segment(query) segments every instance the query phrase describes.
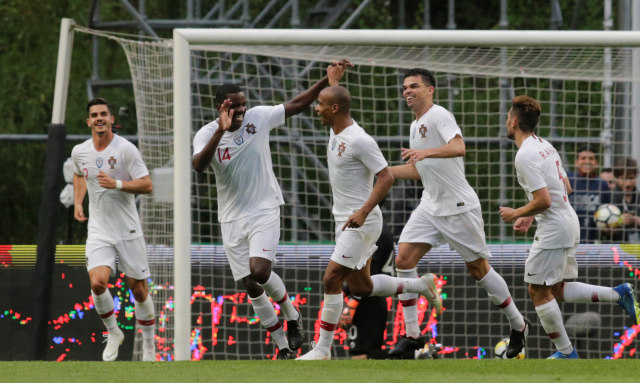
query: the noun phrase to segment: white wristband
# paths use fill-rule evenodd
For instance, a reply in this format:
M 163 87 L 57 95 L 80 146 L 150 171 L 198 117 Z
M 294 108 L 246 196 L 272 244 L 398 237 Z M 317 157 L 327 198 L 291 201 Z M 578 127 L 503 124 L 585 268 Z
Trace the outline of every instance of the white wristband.
M 115 180 L 116 184 L 115 188 L 118 190 L 121 190 L 123 187 L 123 182 L 120 180 L 116 180 L 116 182 Z

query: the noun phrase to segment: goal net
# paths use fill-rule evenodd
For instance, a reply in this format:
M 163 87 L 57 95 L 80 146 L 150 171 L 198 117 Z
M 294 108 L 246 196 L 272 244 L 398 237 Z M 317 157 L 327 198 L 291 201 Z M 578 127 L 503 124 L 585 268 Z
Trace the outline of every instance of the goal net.
M 221 44 L 212 42 L 222 33 L 234 34 L 227 30 L 211 30 L 188 42 L 188 69 L 174 73 L 174 40 L 144 42 L 108 35 L 123 47 L 130 65 L 135 95 L 140 149 L 154 181 L 154 194 L 141 197 L 140 210 L 152 266 L 153 292 L 158 314 L 158 349 L 162 360 L 174 360 L 174 345 L 188 337 L 189 359 L 273 359 L 276 346 L 255 316 L 242 285 L 233 281 L 223 250 L 217 216 L 216 181 L 212 171 L 197 173 L 190 168 L 191 149 L 185 149 L 185 138 L 176 136 L 186 129 L 189 143 L 199 128 L 216 118 L 215 91 L 222 83 L 238 83 L 247 95 L 248 107 L 286 103 L 324 76 L 329 61 L 346 58 L 356 65 L 340 82 L 352 92 L 352 117 L 375 138 L 390 165 L 401 164 L 400 148 L 408 146 L 409 125 L 414 117 L 401 97 L 402 72 L 418 66 L 432 70 L 437 80 L 434 101 L 454 113 L 466 142 L 466 177 L 481 199 L 486 235 L 493 254 L 492 265 L 506 279 L 517 305 L 534 323 L 538 320 L 523 280 L 524 263 L 533 235 L 515 235 L 510 225 L 501 223 L 498 206 L 521 206 L 526 198 L 517 182 L 512 164 L 516 148 L 506 137 L 504 125 L 512 96 L 527 94 L 541 102 L 542 116 L 537 134 L 550 140 L 561 153 L 565 170 L 574 170 L 577 149 L 586 144 L 594 148 L 601 166 L 611 167 L 618 157 L 634 155 L 633 88 L 632 51 L 631 47 L 528 46 L 511 43 L 483 45 L 476 42 L 448 44 L 376 44 L 378 34 L 365 44 L 342 45 L 337 39 L 323 46 L 317 39 L 307 44 Z M 287 202 L 282 208 L 281 237 L 275 270 L 283 279 L 295 306 L 301 310 L 311 341 L 317 334 L 322 293 L 322 274 L 332 250 L 334 231 L 326 154 L 329 132 L 309 108 L 270 133 L 273 168 Z M 445 310 L 442 316 L 434 319 L 424 300 L 419 301 L 421 328 L 431 344 L 440 344 L 440 357 L 469 358 L 491 358 L 493 346 L 509 334 L 508 323 L 468 274 L 461 258 L 446 246 L 432 250 L 419 264 L 419 273 L 435 272 L 440 278 Z M 564 304 L 562 308 L 567 329 L 583 358 L 630 357 L 637 328 L 616 304 Z M 581 245 L 578 255 L 581 282 L 608 286 L 629 282 L 637 287 L 639 275 L 638 246 L 605 243 Z M 422 188 L 417 182 L 397 181 L 382 205 L 384 217 L 396 240 L 412 209 L 417 206 Z M 185 257 L 185 247 L 174 246 L 174 232 L 186 232 L 188 265 L 179 273 L 187 273 L 188 295 L 175 296 L 174 258 Z M 388 299 L 388 326 L 383 347 L 390 348 L 404 331 L 401 310 L 396 299 Z M 541 327 L 534 325 L 527 348 L 528 357 L 546 357 L 554 349 Z M 339 330 L 334 341 L 334 357 L 348 356 L 350 331 Z M 188 332 L 175 329 L 180 303 L 189 310 Z M 176 101 L 187 109 L 187 124 L 174 123 Z M 188 96 L 175 100 L 174 75 L 178 86 L 189 90 Z M 188 224 L 175 225 L 177 214 L 186 215 Z M 79 27 L 80 32 L 99 33 Z M 174 177 L 187 181 L 174 183 Z

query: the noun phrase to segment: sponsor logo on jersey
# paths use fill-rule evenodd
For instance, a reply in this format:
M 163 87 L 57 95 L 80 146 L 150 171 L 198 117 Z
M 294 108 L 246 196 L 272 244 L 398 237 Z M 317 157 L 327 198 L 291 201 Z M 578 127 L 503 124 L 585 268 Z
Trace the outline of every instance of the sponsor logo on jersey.
M 101 157 L 97 157 L 96 160 L 96 164 L 97 168 L 101 168 L 103 165 L 103 158 Z
M 426 125 L 422 124 L 419 128 L 418 130 L 421 136 L 421 138 L 426 138 L 427 129 Z
M 244 139 L 241 132 L 239 132 L 235 134 L 233 138 L 234 141 L 238 146 L 243 144 L 244 140 Z
M 115 169 L 115 167 L 114 167 L 117 161 L 116 160 L 114 156 L 112 156 L 108 159 L 108 163 L 110 167 L 110 169 Z
M 338 156 L 342 157 L 342 155 L 345 151 L 346 150 L 346 146 L 345 143 L 341 143 L 338 147 Z
M 256 132 L 256 128 L 254 124 L 250 123 L 248 125 L 247 123 L 246 129 L 245 129 L 247 133 L 251 134 L 255 134 Z

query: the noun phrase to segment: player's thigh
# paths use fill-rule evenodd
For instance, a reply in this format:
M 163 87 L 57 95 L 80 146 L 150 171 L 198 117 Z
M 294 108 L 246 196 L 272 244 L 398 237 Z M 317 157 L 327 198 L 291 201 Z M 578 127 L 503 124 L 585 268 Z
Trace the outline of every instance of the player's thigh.
M 249 255 L 249 243 L 244 228 L 244 222 L 241 220 L 220 223 L 220 225 L 225 253 L 227 258 L 235 281 L 239 281 L 251 274 L 250 270 Z
M 547 249 L 541 248 L 534 243 L 530 249 L 529 254 L 525 263 L 525 274 L 524 278 L 525 282 L 533 285 L 552 286 L 563 281 L 565 279 L 572 279 L 577 277 L 577 264 L 574 256 L 576 247 L 569 248 Z
M 91 270 L 104 265 L 110 269 L 110 276 L 114 276 L 116 268 L 116 249 L 113 243 L 97 239 L 89 238 L 86 243 L 85 252 L 87 269 L 91 277 Z
M 119 257 L 119 265 L 122 272 L 128 277 L 137 280 L 145 280 L 151 276 L 148 263 L 145 239 L 141 237 L 134 239 L 121 241 L 115 244 Z
M 486 239 L 484 229 L 484 222 L 482 217 L 480 208 L 476 208 L 464 213 L 449 216 L 437 217 L 433 218 L 443 236 L 449 244 L 450 248 L 460 254 L 466 263 L 472 263 L 482 258 L 482 259 L 491 260 L 491 253 L 486 243 Z
M 264 258 L 274 263 L 280 236 L 280 212 L 279 208 L 267 209 L 263 210 L 258 214 L 245 219 L 245 223 L 247 228 L 247 234 L 249 245 L 249 257 L 257 257 Z
M 395 260 L 397 269 L 410 269 L 416 267 L 420 259 L 433 247 L 439 246 L 446 241 L 439 231 L 428 213 L 422 209 L 418 208 L 413 211 L 408 221 L 404 227 L 399 238 L 399 244 L 398 253 Z
M 346 221 L 336 221 L 336 244 L 331 260 L 341 265 L 354 270 L 359 270 L 365 267 L 369 259 L 377 249 L 376 242 L 382 231 L 382 218 L 380 214 L 371 214 L 360 228 L 349 228 L 341 230 Z

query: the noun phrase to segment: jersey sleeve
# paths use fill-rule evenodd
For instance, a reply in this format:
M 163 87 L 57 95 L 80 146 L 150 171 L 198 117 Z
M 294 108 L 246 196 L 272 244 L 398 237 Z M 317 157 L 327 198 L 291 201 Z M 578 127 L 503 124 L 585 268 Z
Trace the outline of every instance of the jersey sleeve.
M 462 133 L 460 128 L 457 123 L 453 114 L 445 109 L 441 109 L 442 112 L 438 115 L 437 128 L 444 141 L 448 143 L 452 139 L 458 134 L 462 138 Z
M 268 128 L 269 131 L 273 130 L 273 129 L 284 125 L 285 121 L 285 110 L 283 103 L 275 106 L 259 106 L 251 109 L 260 114 L 260 118 L 262 123 L 261 125 Z
M 82 170 L 79 165 L 77 157 L 77 146 L 75 146 L 72 151 L 71 156 L 71 157 L 73 164 L 73 173 L 79 176 L 83 176 Z
M 532 193 L 537 190 L 547 187 L 545 180 L 539 165 L 536 160 L 536 158 L 531 156 L 526 153 L 517 153 L 515 161 L 515 165 L 517 173 L 524 182 L 523 188 L 527 192 Z
M 365 166 L 375 174 L 379 172 L 388 166 L 388 164 L 381 152 L 375 140 L 371 136 L 365 135 L 362 138 L 357 140 L 354 145 L 356 150 L 355 155 Z
M 193 142 L 193 153 L 192 157 L 201 152 L 212 137 L 215 131 L 211 126 L 211 124 L 208 124 L 198 130 L 198 131 L 194 137 Z
M 142 158 L 140 151 L 132 144 L 128 143 L 126 150 L 127 155 L 126 156 L 127 160 L 126 167 L 127 165 L 127 170 L 132 180 L 138 179 L 150 174 Z

